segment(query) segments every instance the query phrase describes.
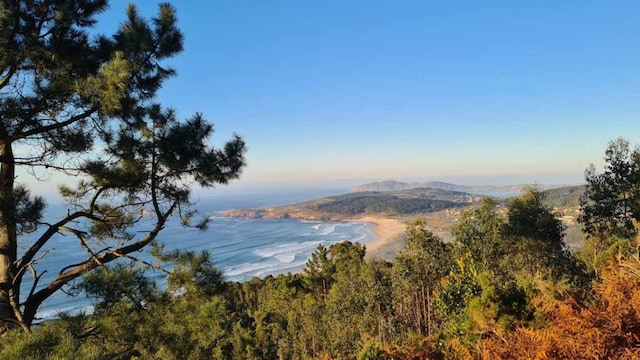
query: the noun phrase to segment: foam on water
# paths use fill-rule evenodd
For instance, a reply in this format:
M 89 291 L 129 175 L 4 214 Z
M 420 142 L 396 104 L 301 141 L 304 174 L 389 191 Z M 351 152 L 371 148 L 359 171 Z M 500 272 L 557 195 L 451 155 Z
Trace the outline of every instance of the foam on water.
M 281 263 L 293 263 L 295 260 L 297 254 L 294 252 L 288 252 L 290 253 L 286 253 L 275 255 L 275 258 Z
M 267 258 L 282 254 L 286 254 L 291 253 L 295 254 L 304 252 L 310 249 L 312 250 L 316 248 L 323 241 L 311 241 L 309 242 L 296 243 L 279 245 L 276 247 L 254 250 L 253 253 L 263 258 Z
M 265 266 L 265 264 L 255 263 L 245 263 L 225 269 L 224 273 L 228 277 L 235 277 L 239 275 L 249 274 L 253 274 L 271 267 L 272 266 Z
M 324 224 L 320 227 L 323 228 L 321 229 L 319 235 L 328 235 L 332 233 L 336 230 L 337 224 L 332 224 L 324 225 Z
M 318 245 L 322 243 L 322 241 L 310 241 L 308 242 L 291 244 L 281 245 L 275 248 L 255 250 L 254 254 L 264 258 L 275 258 L 278 262 L 277 267 L 283 267 L 283 265 L 293 263 L 297 257 L 307 258 L 310 253 L 316 249 Z

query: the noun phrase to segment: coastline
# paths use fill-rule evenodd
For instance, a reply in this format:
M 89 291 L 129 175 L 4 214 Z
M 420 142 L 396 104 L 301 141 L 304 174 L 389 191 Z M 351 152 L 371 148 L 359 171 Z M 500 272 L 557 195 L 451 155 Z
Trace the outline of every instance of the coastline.
M 306 209 L 298 206 L 291 205 L 287 206 L 257 209 L 237 209 L 226 211 L 223 216 L 227 217 L 246 218 L 279 219 L 292 219 L 312 221 L 335 221 L 362 222 L 374 224 L 372 231 L 376 234 L 376 238 L 366 244 L 366 259 L 372 259 L 391 260 L 404 246 L 405 222 L 401 219 L 389 217 L 372 215 L 366 215 L 356 216 L 345 214 L 331 214 L 323 212 Z
M 404 244 L 405 223 L 399 219 L 378 217 L 374 216 L 363 216 L 349 221 L 354 221 L 371 223 L 375 225 L 372 231 L 378 236 L 371 241 L 365 244 L 366 248 L 366 257 L 369 259 L 391 260 L 396 253 L 401 250 Z

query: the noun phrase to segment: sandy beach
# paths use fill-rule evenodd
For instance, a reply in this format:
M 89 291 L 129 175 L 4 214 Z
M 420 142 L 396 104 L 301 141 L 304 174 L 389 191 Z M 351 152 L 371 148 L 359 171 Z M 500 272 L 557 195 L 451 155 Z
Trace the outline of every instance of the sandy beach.
M 278 207 L 261 209 L 240 209 L 227 211 L 224 216 L 235 217 L 274 219 L 290 218 L 313 221 L 337 221 L 364 222 L 376 224 L 372 231 L 377 235 L 377 238 L 366 244 L 366 259 L 378 259 L 391 260 L 395 254 L 401 250 L 404 246 L 405 220 L 370 215 L 353 217 L 352 215 L 338 214 L 329 214 L 312 210 L 300 208 L 293 206 L 282 206 Z
M 389 260 L 400 250 L 401 250 L 404 244 L 403 235 L 405 232 L 405 225 L 404 221 L 397 219 L 383 218 L 371 216 L 365 216 L 353 220 L 375 224 L 373 231 L 377 236 L 377 238 L 366 244 L 367 253 L 366 255 L 369 259 L 373 258 Z

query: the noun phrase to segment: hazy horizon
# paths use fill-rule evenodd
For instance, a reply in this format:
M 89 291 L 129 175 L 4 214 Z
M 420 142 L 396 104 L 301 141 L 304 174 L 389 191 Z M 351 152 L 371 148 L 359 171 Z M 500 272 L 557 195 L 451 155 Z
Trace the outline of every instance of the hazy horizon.
M 285 195 L 300 193 L 312 194 L 317 193 L 321 196 L 336 195 L 340 193 L 351 191 L 353 187 L 369 183 L 392 180 L 404 182 L 419 182 L 440 181 L 457 185 L 476 186 L 540 185 L 567 186 L 585 184 L 582 175 L 570 174 L 546 174 L 530 175 L 497 174 L 493 175 L 472 175 L 417 177 L 399 177 L 377 178 L 347 179 L 293 181 L 270 181 L 249 183 L 241 180 L 234 181 L 227 185 L 221 185 L 212 189 L 205 189 L 194 186 L 193 193 L 194 200 L 204 196 L 215 196 L 244 195 L 248 197 L 260 195 L 266 193 L 273 193 Z M 35 195 L 45 196 L 48 200 L 57 203 L 61 200 L 53 181 L 48 181 L 35 184 L 31 189 Z

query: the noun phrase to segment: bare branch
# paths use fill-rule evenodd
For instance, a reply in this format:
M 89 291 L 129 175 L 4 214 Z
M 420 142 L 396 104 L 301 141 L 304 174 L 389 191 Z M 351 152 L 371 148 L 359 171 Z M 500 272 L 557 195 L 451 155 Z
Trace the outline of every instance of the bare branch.
M 0 80 L 0 89 L 5 87 L 9 82 L 13 76 L 16 72 L 16 67 L 11 67 L 8 72 L 2 80 Z
M 86 218 L 100 221 L 103 220 L 87 212 L 80 211 L 69 215 L 60 221 L 50 226 L 45 232 L 22 256 L 18 264 L 19 269 L 30 263 L 43 246 L 49 241 L 54 234 L 58 232 L 59 228 L 76 219 L 81 218 Z M 24 270 L 15 277 L 14 281 L 18 283 L 21 281 L 24 274 Z
M 17 300 L 17 295 L 13 287 L 9 291 L 9 301 L 14 314 L 19 324 L 24 331 L 31 334 L 31 330 L 29 326 L 25 323 L 24 318 Z
M 126 254 L 121 254 L 114 250 L 114 254 L 120 257 L 126 258 L 132 260 L 132 261 L 140 263 L 152 269 L 161 271 L 167 274 L 170 274 L 170 271 L 167 270 L 156 264 L 151 263 L 136 257 Z
M 96 262 L 99 266 L 104 266 L 104 264 L 100 262 L 96 255 L 89 247 L 86 243 L 86 242 L 83 236 L 87 234 L 86 232 L 71 228 L 64 226 L 58 228 L 61 229 L 59 230 L 72 232 L 78 239 L 81 246 Z
M 93 106 L 82 113 L 74 116 L 64 121 L 60 122 L 56 122 L 52 124 L 38 127 L 31 130 L 26 131 L 22 132 L 18 132 L 18 134 L 14 135 L 12 140 L 17 140 L 29 137 L 35 135 L 63 128 L 76 122 L 83 119 L 88 117 L 99 109 L 97 106 Z
M 35 293 L 25 301 L 25 313 L 34 313 L 41 303 L 67 283 L 92 270 L 99 266 L 97 261 L 93 258 L 89 258 L 84 261 L 75 265 L 67 267 L 52 281 L 44 288 Z M 150 233 L 141 239 L 131 244 L 97 255 L 97 260 L 104 265 L 116 259 L 140 250 L 156 239 L 159 232 L 163 229 L 166 222 L 169 217 L 177 207 L 179 202 L 175 201 L 170 207 L 162 216 L 158 216 L 158 222 Z
M 32 272 L 32 276 L 33 274 L 35 280 L 35 272 L 33 268 L 33 264 L 35 264 L 40 260 L 43 258 L 50 252 L 55 249 L 51 248 L 53 249 L 48 249 L 41 255 L 37 258 L 33 260 L 30 261 L 23 266 L 18 267 L 18 272 L 12 283 L 14 285 L 18 284 L 16 279 L 19 277 L 21 278 L 23 273 L 29 268 Z
M 36 272 L 34 267 L 30 264 L 28 266 L 30 269 L 34 278 L 34 281 L 30 290 L 29 294 L 27 298 L 31 297 L 36 289 L 41 277 L 48 271 L 46 270 L 45 270 L 41 273 L 38 275 Z

